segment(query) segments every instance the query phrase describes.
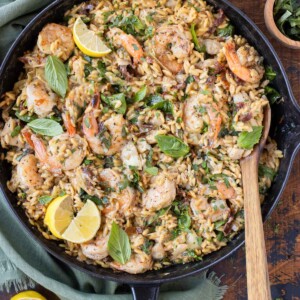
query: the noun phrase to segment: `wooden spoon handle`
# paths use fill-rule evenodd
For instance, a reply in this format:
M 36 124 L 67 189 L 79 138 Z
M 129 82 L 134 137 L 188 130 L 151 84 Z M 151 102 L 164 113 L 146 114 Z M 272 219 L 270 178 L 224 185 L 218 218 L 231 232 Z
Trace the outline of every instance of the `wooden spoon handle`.
M 258 176 L 258 153 L 255 159 L 245 159 L 241 161 L 241 165 L 243 176 L 244 202 L 245 220 L 245 230 L 246 252 L 247 282 L 248 296 L 248 300 L 267 300 L 271 299 L 270 286 L 269 282 L 268 269 L 265 244 L 261 211 L 259 195 Z

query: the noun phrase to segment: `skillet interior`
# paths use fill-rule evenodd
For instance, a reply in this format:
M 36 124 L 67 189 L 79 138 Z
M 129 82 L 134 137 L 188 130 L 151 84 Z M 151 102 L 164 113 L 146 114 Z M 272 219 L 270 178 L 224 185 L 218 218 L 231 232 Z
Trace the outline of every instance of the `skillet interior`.
M 237 32 L 247 38 L 250 44 L 252 44 L 265 59 L 265 64 L 273 67 L 277 74 L 274 85 L 285 98 L 285 102 L 272 107 L 272 121 L 271 136 L 278 142 L 278 148 L 284 152 L 284 157 L 281 162 L 278 175 L 270 190 L 262 208 L 264 220 L 268 217 L 276 205 L 287 181 L 292 162 L 300 145 L 300 109 L 294 98 L 285 72 L 273 48 L 264 36 L 251 20 L 226 0 L 208 0 L 206 1 L 222 9 L 236 27 Z M 9 168 L 5 162 L 1 162 L 0 169 L 0 187 L 4 192 L 7 200 L 16 216 L 16 218 L 46 250 L 59 259 L 68 264 L 97 277 L 132 284 L 158 284 L 195 274 L 217 263 L 238 249 L 244 242 L 244 235 L 242 231 L 225 247 L 218 251 L 205 256 L 204 261 L 180 265 L 176 265 L 156 271 L 150 271 L 142 275 L 133 275 L 121 272 L 117 273 L 112 270 L 82 263 L 64 253 L 62 249 L 53 241 L 46 240 L 38 230 L 29 223 L 23 209 L 16 205 L 16 197 L 6 188 L 6 182 L 10 177 L 10 173 L 5 171 Z M 25 50 L 31 49 L 35 45 L 38 33 L 47 22 L 58 22 L 62 20 L 64 11 L 83 0 L 57 0 L 42 12 L 22 33 L 11 48 L 2 65 L 0 72 L 0 94 L 7 90 L 11 90 L 13 85 L 22 69 L 22 65 L 17 58 L 21 56 Z

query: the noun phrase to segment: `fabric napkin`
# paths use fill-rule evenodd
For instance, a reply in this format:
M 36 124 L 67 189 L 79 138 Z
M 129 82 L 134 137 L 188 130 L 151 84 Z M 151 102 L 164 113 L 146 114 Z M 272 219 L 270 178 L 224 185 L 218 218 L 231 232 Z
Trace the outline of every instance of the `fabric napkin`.
M 34 288 L 35 284 L 37 283 L 52 291 L 64 300 L 80 300 L 84 299 L 95 300 L 122 300 L 133 298 L 130 294 L 123 294 L 119 293 L 118 284 L 114 282 L 97 279 L 62 263 L 50 255 L 38 244 L 34 241 L 16 220 L 6 201 L 1 191 L 0 193 L 0 290 L 8 290 L 13 287 L 16 291 L 20 291 Z M 53 0 L 0 0 L 0 62 L 2 61 L 9 47 L 18 35 L 26 25 L 39 11 Z M 164 300 L 173 299 L 192 300 L 196 299 L 209 300 L 215 300 L 222 299 L 227 289 L 227 286 L 220 286 L 220 281 L 214 273 L 208 274 L 205 272 L 195 277 L 185 279 L 178 282 L 166 284 L 161 287 L 160 299 Z

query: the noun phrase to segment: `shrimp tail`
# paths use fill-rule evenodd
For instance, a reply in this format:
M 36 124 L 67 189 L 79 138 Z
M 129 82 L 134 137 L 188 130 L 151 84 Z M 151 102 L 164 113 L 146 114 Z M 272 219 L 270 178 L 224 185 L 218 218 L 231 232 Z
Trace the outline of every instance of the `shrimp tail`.
M 69 113 L 67 111 L 66 113 L 62 115 L 65 127 L 66 127 L 68 133 L 72 138 L 76 133 L 76 128 L 73 124 Z
M 22 131 L 22 134 L 26 141 L 28 143 L 30 147 L 34 149 L 34 144 L 32 140 L 32 134 L 28 129 L 27 131 L 26 129 Z
M 44 164 L 47 164 L 49 167 L 51 172 L 57 174 L 61 174 L 61 164 L 58 162 L 52 157 L 50 157 L 43 142 L 33 134 L 31 135 L 31 139 L 33 143 L 36 157 Z

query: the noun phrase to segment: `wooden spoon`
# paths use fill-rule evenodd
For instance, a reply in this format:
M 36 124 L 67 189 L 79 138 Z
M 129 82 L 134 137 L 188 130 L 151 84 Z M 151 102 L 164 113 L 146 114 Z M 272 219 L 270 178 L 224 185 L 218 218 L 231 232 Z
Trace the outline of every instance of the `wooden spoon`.
M 271 299 L 267 260 L 262 219 L 261 210 L 261 206 L 259 194 L 258 175 L 258 165 L 261 152 L 265 145 L 269 132 L 271 120 L 271 109 L 269 103 L 264 109 L 263 132 L 259 144 L 254 149 L 251 155 L 241 160 L 240 164 L 241 166 L 244 195 L 245 232 L 246 255 L 248 300 L 267 300 Z

